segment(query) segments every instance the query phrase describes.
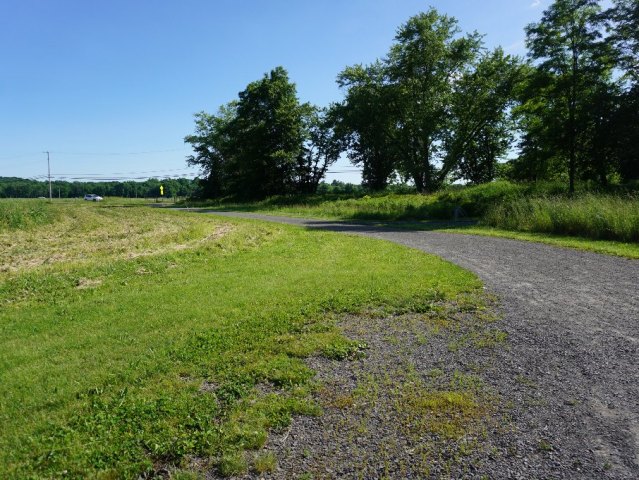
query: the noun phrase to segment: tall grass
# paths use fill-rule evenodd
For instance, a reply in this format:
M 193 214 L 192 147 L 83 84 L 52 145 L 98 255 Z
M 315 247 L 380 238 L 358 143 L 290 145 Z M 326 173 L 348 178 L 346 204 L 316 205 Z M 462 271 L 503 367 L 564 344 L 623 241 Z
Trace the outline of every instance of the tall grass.
M 0 231 L 25 229 L 45 224 L 52 223 L 57 217 L 57 211 L 51 204 L 44 200 L 39 199 L 37 200 L 0 200 Z
M 461 208 L 465 216 L 479 217 L 495 202 L 528 194 L 531 189 L 537 189 L 542 187 L 504 182 L 493 182 L 488 184 L 473 187 L 453 186 L 434 194 L 404 194 L 384 192 L 367 194 L 363 196 L 327 195 L 295 196 L 276 196 L 260 201 L 245 203 L 218 201 L 200 202 L 189 206 L 205 206 L 220 210 L 248 211 L 309 217 L 340 219 L 364 219 L 388 221 L 426 219 L 451 219 L 456 209 Z
M 547 233 L 582 237 L 599 240 L 614 240 L 626 242 L 639 242 L 639 195 L 622 195 L 582 194 L 575 197 L 548 196 L 532 198 L 524 197 L 501 202 L 488 210 L 483 218 L 483 223 L 493 227 L 517 231 Z

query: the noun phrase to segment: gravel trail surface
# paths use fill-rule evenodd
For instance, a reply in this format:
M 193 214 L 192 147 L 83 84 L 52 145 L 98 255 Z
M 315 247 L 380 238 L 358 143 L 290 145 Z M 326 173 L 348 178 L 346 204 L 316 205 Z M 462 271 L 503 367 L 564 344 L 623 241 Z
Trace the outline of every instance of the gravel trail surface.
M 474 272 L 482 279 L 489 291 L 497 295 L 503 316 L 500 327 L 508 333 L 508 347 L 494 351 L 494 367 L 484 376 L 500 396 L 512 404 L 512 422 L 516 430 L 508 455 L 496 455 L 484 461 L 484 471 L 449 474 L 454 477 L 475 478 L 582 478 L 639 479 L 639 261 L 528 242 L 489 237 L 375 227 L 370 225 L 225 212 L 210 212 L 219 215 L 259 219 L 369 236 L 394 242 L 437 255 Z M 289 437 L 295 437 L 296 428 L 328 428 L 319 420 L 303 420 L 293 424 Z M 341 476 L 326 471 L 327 478 Z M 287 451 L 295 453 L 295 446 L 289 446 Z M 291 471 L 298 467 L 291 461 Z

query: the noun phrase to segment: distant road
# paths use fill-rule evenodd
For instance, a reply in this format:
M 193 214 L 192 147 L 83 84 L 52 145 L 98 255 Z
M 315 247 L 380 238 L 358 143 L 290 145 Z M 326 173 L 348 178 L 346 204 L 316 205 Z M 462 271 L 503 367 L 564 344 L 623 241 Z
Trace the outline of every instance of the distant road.
M 605 472 L 604 478 L 639 478 L 639 261 L 534 243 L 492 237 L 407 230 L 353 223 L 268 216 L 256 214 L 228 212 L 209 212 L 223 216 L 249 218 L 367 236 L 390 241 L 437 255 L 476 273 L 484 282 L 487 288 L 499 297 L 504 315 L 502 328 L 508 332 L 510 349 L 498 353 L 504 370 L 504 379 L 495 379 L 498 388 L 506 398 L 510 389 L 505 383 L 517 372 L 532 382 L 543 401 L 541 406 L 533 408 L 517 406 L 514 420 L 522 430 L 539 430 L 539 438 L 551 438 L 556 450 L 547 464 L 536 466 L 539 478 L 558 475 L 562 478 L 597 478 L 592 469 Z

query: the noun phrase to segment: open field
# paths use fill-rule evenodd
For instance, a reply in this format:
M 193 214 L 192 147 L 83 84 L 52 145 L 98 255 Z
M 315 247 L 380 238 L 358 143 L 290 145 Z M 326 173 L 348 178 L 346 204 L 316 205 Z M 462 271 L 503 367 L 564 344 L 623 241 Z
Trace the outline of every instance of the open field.
M 318 415 L 321 409 L 310 394 L 318 388 L 304 359 L 311 356 L 340 360 L 365 355 L 365 344 L 347 339 L 336 324 L 344 315 L 425 314 L 429 322 L 455 330 L 454 311 L 480 312 L 485 308 L 479 280 L 474 275 L 437 258 L 385 242 L 276 225 L 140 207 L 85 203 L 0 203 L 2 210 L 20 212 L 21 221 L 0 224 L 1 263 L 0 280 L 0 478 L 136 478 L 139 474 L 184 469 L 210 469 L 226 476 L 247 470 L 269 471 L 277 460 L 260 451 L 270 432 L 286 427 L 292 414 Z M 450 402 L 469 412 L 468 426 L 477 424 L 488 407 L 477 391 L 456 386 L 452 380 L 424 386 L 434 403 L 418 408 L 443 409 L 436 426 L 453 436 L 463 435 L 466 425 Z M 478 316 L 477 327 L 491 321 Z

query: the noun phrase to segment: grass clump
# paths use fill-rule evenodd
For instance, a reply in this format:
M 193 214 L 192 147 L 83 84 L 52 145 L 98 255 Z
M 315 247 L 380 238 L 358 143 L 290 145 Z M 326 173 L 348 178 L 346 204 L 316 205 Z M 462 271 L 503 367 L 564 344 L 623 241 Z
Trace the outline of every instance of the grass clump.
M 39 226 L 54 223 L 58 217 L 59 211 L 55 206 L 45 200 L 40 199 L 36 200 L 30 200 L 22 199 L 20 200 L 0 200 L 0 232 L 12 232 L 18 230 L 32 229 Z
M 277 465 L 277 459 L 274 453 L 270 452 L 265 452 L 257 455 L 254 461 L 254 469 L 258 474 L 269 473 L 273 472 Z
M 488 210 L 482 221 L 488 226 L 523 232 L 535 232 L 588 238 L 598 240 L 611 240 L 625 242 L 639 242 L 639 196 L 634 195 L 622 196 L 583 194 L 573 197 L 554 197 L 522 198 L 501 203 Z
M 16 230 L 24 242 L 1 255 L 15 267 L 0 272 L 0 430 L 0 478 L 131 478 L 154 474 L 157 464 L 171 468 L 183 465 L 186 458 L 212 458 L 218 471 L 230 474 L 248 469 L 245 452 L 263 448 L 269 431 L 285 429 L 294 414 L 316 415 L 321 412 L 311 398 L 312 374 L 302 357 L 323 353 L 341 358 L 354 355 L 364 347 L 345 340 L 334 323 L 337 315 L 377 308 L 401 311 L 432 300 L 449 301 L 481 289 L 476 276 L 432 256 L 380 241 L 291 227 L 153 209 L 121 208 L 79 203 L 61 206 L 56 226 L 42 225 L 32 232 Z M 56 233 L 63 224 L 75 233 Z
M 398 393 L 397 400 L 402 403 L 401 411 L 405 414 L 403 420 L 405 428 L 416 433 L 423 431 L 441 436 L 448 439 L 457 439 L 466 434 L 469 421 L 478 418 L 483 410 L 472 395 L 468 392 L 450 391 L 439 391 L 431 392 L 413 388 L 408 388 Z
M 219 463 L 219 471 L 221 475 L 227 477 L 239 475 L 246 473 L 248 469 L 248 464 L 243 453 L 239 452 L 232 452 L 224 455 Z

